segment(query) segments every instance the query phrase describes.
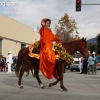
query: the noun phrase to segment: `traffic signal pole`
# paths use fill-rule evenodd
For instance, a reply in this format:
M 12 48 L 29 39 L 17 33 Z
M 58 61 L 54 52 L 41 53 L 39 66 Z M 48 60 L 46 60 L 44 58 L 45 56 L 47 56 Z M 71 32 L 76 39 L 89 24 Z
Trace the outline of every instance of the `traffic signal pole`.
M 82 0 L 76 0 L 76 11 L 78 11 L 76 12 L 81 11 L 81 6 L 84 5 L 100 5 L 100 4 L 82 4 Z
M 83 5 L 100 5 L 100 4 L 80 4 Z

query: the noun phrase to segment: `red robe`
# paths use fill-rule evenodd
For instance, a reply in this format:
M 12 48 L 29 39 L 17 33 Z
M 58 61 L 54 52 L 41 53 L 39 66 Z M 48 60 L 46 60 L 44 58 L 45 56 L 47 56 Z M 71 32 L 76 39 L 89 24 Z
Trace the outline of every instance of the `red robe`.
M 40 30 L 40 42 L 41 46 L 40 53 L 40 69 L 43 74 L 46 78 L 51 79 L 53 76 L 58 79 L 58 74 L 56 74 L 54 70 L 56 62 L 56 58 L 55 53 L 52 49 L 52 42 L 57 40 L 57 37 L 53 34 L 51 30 L 45 27 L 42 27 Z

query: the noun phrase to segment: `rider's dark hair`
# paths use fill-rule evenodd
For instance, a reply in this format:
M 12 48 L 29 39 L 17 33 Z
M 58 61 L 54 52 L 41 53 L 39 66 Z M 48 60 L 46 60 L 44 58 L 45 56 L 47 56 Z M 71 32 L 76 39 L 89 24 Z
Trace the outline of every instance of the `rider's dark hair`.
M 51 25 L 51 20 L 49 19 L 47 19 L 43 22 L 45 22 L 45 25 L 48 20 Z M 49 27 L 50 27 L 50 26 L 49 25 Z

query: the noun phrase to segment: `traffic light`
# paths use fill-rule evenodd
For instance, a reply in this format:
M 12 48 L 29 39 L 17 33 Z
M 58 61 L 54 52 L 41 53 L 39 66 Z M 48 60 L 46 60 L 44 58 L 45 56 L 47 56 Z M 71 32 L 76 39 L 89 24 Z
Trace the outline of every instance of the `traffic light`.
M 76 0 L 76 11 L 81 11 L 81 0 Z

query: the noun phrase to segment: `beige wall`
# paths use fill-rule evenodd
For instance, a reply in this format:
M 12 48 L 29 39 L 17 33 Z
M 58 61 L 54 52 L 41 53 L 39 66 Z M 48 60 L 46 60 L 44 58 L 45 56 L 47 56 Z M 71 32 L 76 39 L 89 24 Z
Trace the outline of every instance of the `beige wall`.
M 29 44 L 36 42 L 34 41 L 38 41 L 40 40 L 40 36 L 39 33 L 34 32 L 32 28 L 17 21 L 5 16 L 1 14 L 0 15 L 0 36 L 3 40 L 2 41 L 2 54 L 5 56 L 7 56 L 9 50 L 10 52 L 11 50 L 12 54 L 18 54 L 18 52 L 21 48 L 21 43 L 25 43 L 27 48 L 28 45 L 29 47 Z
M 40 39 L 40 35 L 41 34 L 37 33 L 33 35 L 33 39 L 32 43 L 36 42 L 34 41 L 39 41 Z
M 3 39 L 2 42 L 2 55 L 6 57 L 9 51 L 13 52 L 11 53 L 17 55 L 19 50 L 21 49 L 21 45 L 22 44 L 11 41 Z
M 18 55 L 18 53 L 21 48 L 21 43 L 16 42 L 15 45 L 15 53 L 12 54 Z
M 39 39 L 38 35 L 39 37 L 39 34 L 35 32 L 34 32 L 32 28 L 28 26 L 14 20 L 5 16 L 0 14 L 0 36 L 5 37 L 16 40 L 27 43 L 30 43 L 35 40 L 34 39 L 33 37 L 36 37 L 34 38 Z

